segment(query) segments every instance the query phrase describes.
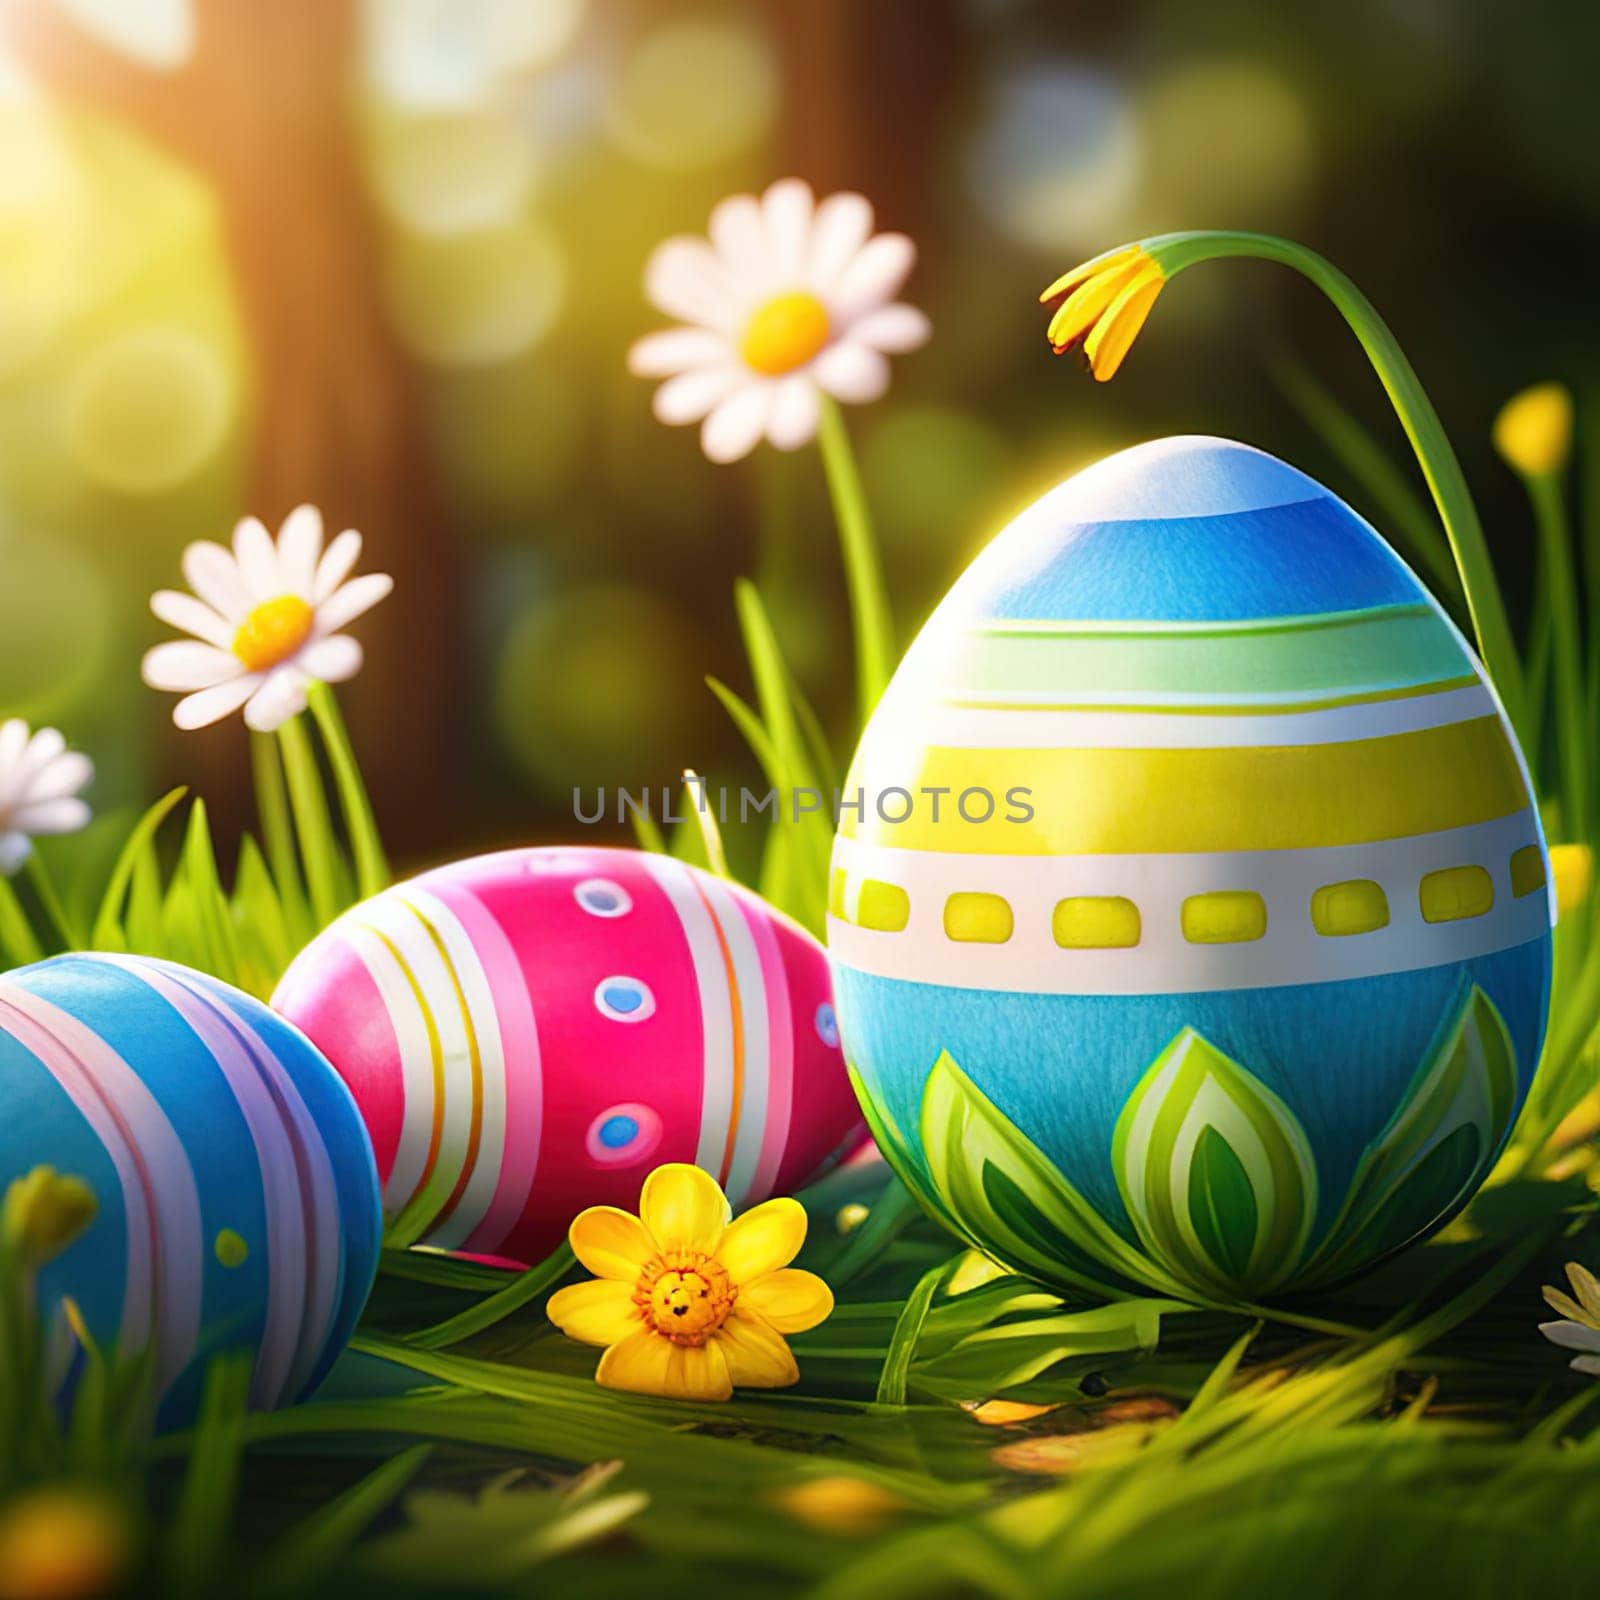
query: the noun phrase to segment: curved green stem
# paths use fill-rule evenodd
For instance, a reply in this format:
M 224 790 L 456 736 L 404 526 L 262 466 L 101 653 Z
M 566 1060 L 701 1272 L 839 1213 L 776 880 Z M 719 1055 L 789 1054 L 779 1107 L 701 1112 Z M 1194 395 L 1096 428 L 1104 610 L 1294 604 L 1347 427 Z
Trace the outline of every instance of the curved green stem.
M 890 678 L 894 664 L 894 630 L 867 500 L 843 418 L 836 401 L 822 395 L 819 431 L 819 443 L 840 539 L 855 638 L 858 705 L 863 726 Z
M 1560 779 L 1561 827 L 1567 840 L 1585 841 L 1592 832 L 1588 786 L 1589 772 L 1585 717 L 1584 668 L 1571 534 L 1559 478 L 1552 474 L 1541 474 L 1524 479 L 1537 524 L 1541 553 L 1541 588 L 1548 609 L 1553 671 L 1552 706 L 1555 726 L 1557 771 Z
M 1334 304 L 1361 343 L 1393 406 L 1418 460 L 1449 540 L 1484 663 L 1519 737 L 1525 734 L 1526 718 L 1522 669 L 1477 511 L 1457 458 L 1434 407 L 1405 354 L 1375 308 L 1350 279 L 1315 251 L 1276 236 L 1232 231 L 1200 231 L 1164 235 L 1142 243 L 1169 279 L 1191 266 L 1220 258 L 1257 258 L 1288 266 L 1312 282 Z

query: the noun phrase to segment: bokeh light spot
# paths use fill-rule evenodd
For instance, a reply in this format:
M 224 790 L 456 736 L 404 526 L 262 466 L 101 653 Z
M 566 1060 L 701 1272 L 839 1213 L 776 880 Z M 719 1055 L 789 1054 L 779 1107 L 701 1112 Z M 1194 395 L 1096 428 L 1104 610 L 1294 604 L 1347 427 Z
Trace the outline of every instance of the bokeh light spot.
M 1120 87 L 1104 74 L 1067 61 L 1032 61 L 1003 72 L 995 84 L 992 108 L 975 133 L 967 161 L 974 200 L 996 225 L 1021 244 L 1050 254 L 1090 249 L 1113 226 L 1136 189 L 1141 157 L 1138 129 Z
M 607 110 L 608 129 L 619 146 L 641 164 L 672 170 L 692 169 L 723 161 L 750 147 L 769 130 L 775 115 L 778 91 L 777 71 L 767 41 L 751 27 L 708 19 L 662 23 L 642 36 L 627 57 L 615 83 Z
M 69 453 L 85 474 L 102 486 L 129 495 L 151 495 L 170 490 L 188 480 L 209 459 L 225 435 L 232 413 L 229 374 L 213 346 L 185 330 L 148 324 L 122 333 L 87 355 L 69 382 L 66 400 Z
M 10 713 L 43 722 L 58 719 L 80 703 L 102 674 L 112 635 L 111 603 L 101 569 L 62 538 L 8 530 L 0 536 L 0 704 Z
M 506 361 L 533 346 L 552 325 L 564 298 L 565 269 L 562 255 L 548 231 L 532 223 L 522 223 L 450 236 L 408 235 L 393 242 L 386 283 L 391 310 L 404 343 L 422 360 L 446 366 L 477 366 Z
M 497 679 L 496 710 L 503 738 L 529 775 L 569 805 L 574 787 L 587 788 L 586 804 L 592 805 L 592 789 L 663 784 L 676 776 L 692 753 L 705 696 L 702 680 L 705 654 L 688 621 L 666 602 L 641 591 L 605 585 L 553 592 L 516 624 L 502 653 Z
M 492 112 L 471 110 L 402 117 L 375 116 L 369 126 L 368 151 L 374 186 L 385 209 L 403 226 L 422 233 L 457 233 L 499 226 L 515 221 L 533 185 L 535 162 L 530 142 L 510 119 Z

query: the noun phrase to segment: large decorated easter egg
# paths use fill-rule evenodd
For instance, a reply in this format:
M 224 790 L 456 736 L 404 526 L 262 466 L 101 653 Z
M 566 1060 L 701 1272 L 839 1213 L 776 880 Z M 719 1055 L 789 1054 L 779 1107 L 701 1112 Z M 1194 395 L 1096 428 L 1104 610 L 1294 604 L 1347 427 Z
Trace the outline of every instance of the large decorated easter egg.
M 928 1207 L 998 1260 L 1059 1285 L 1254 1297 L 1340 1279 L 1436 1228 L 1473 1194 L 1505 1140 L 1540 1051 L 1550 988 L 1552 907 L 1547 856 L 1523 758 L 1491 687 L 1459 632 L 1379 534 L 1325 489 L 1268 454 L 1217 438 L 1171 438 L 1120 453 L 1061 484 L 1008 525 L 960 578 L 906 656 L 862 740 L 845 796 L 832 873 L 829 936 L 846 1055 L 882 1150 Z
M 178 1426 L 194 1416 L 211 1357 L 239 1350 L 255 1351 L 250 1400 L 264 1409 L 311 1393 L 349 1339 L 373 1283 L 381 1239 L 381 1215 L 371 1146 L 350 1095 L 323 1057 L 300 1033 L 257 1001 L 219 981 L 167 962 L 111 955 L 59 956 L 0 977 L 0 1078 L 7 1112 L 0 1122 L 0 1189 L 42 1164 L 86 1180 L 96 1196 L 97 1210 L 89 1229 L 39 1274 L 39 1301 L 49 1315 L 70 1295 L 99 1347 L 131 1358 L 148 1350 L 162 1425 Z M 58 1318 L 55 1341 L 63 1389 L 75 1381 L 76 1356 Z
M 297 958 L 272 1002 L 322 1047 L 351 1088 L 374 1139 L 392 1241 L 527 1265 L 558 1245 L 573 1215 L 590 1204 L 635 1205 L 643 1177 L 660 1162 L 694 1162 L 719 1179 L 736 1208 L 804 1185 L 866 1136 L 841 1058 L 825 952 L 816 940 L 742 887 L 664 856 L 621 849 L 538 848 L 507 851 L 455 863 L 391 888 L 345 914 Z

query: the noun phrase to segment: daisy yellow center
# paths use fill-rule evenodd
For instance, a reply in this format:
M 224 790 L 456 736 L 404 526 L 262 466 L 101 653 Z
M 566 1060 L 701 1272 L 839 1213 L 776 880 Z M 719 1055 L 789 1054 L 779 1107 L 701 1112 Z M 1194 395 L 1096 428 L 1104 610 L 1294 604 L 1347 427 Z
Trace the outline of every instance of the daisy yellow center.
M 731 1310 L 737 1292 L 727 1272 L 718 1262 L 697 1252 L 675 1252 L 646 1264 L 638 1279 L 633 1298 L 647 1324 L 659 1334 L 682 1346 L 702 1346 L 723 1324 Z
M 739 345 L 741 357 L 750 368 L 766 376 L 777 376 L 793 371 L 813 359 L 827 343 L 831 332 L 827 310 L 816 296 L 806 291 L 791 291 L 774 296 L 758 308 L 747 321 Z
M 293 656 L 305 642 L 313 627 L 314 615 L 312 607 L 296 595 L 283 595 L 256 605 L 248 614 L 236 632 L 232 647 L 233 654 L 253 673 L 269 670 Z

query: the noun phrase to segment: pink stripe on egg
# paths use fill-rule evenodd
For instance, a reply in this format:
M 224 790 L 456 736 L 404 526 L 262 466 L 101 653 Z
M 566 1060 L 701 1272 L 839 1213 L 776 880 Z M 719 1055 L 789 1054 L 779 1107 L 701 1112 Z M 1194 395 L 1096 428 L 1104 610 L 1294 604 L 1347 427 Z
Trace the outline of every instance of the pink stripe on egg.
M 467 933 L 492 993 L 503 1061 L 505 1104 L 503 1142 L 498 1183 L 485 1216 L 459 1248 L 478 1254 L 493 1255 L 503 1246 L 526 1205 L 538 1163 L 544 1092 L 537 1025 L 523 970 L 505 930 L 477 896 L 441 873 L 424 879 L 427 891 L 449 908 Z
M 788 1141 L 792 1112 L 794 1065 L 794 1038 L 788 979 L 769 914 L 747 905 L 741 897 L 738 906 L 749 927 L 757 948 L 769 1012 L 769 1079 L 766 1122 L 750 1192 L 762 1198 L 773 1193 L 783 1153 Z

